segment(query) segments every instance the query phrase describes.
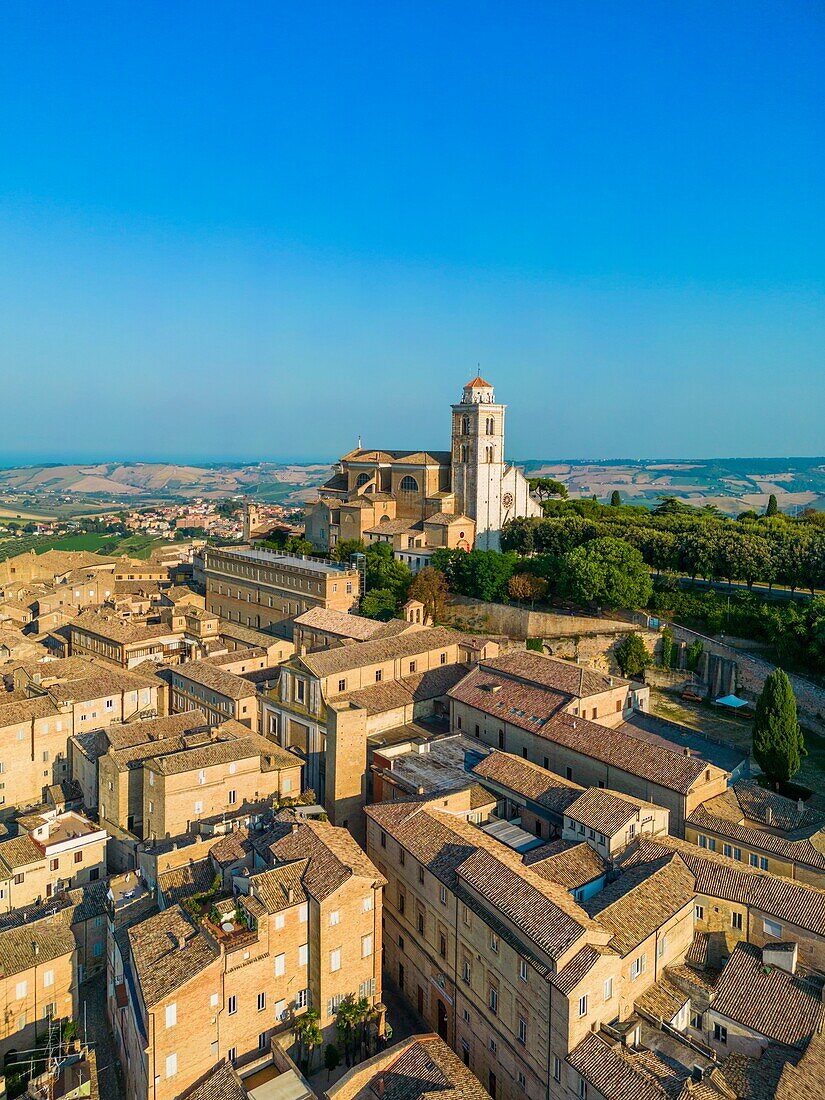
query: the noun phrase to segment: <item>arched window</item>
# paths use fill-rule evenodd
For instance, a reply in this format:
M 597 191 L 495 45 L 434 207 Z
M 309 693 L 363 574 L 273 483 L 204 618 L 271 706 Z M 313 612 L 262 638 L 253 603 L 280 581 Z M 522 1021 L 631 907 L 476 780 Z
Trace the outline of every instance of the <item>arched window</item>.
M 487 446 L 485 449 L 485 461 L 488 463 L 492 463 L 494 460 L 494 450 L 492 446 Z
M 469 417 L 465 415 L 462 417 L 461 424 L 461 432 L 464 436 L 470 434 L 470 424 Z
M 357 476 L 356 481 L 356 488 L 359 488 L 366 484 L 370 481 L 371 477 L 370 473 L 362 472 Z
M 415 478 L 409 475 L 405 475 L 401 480 L 399 488 L 401 492 L 413 493 L 418 492 L 419 488 L 418 484 Z
M 494 418 L 488 416 L 485 423 L 485 434 L 489 435 L 493 435 L 495 432 L 495 425 Z
M 465 464 L 468 460 L 468 449 L 466 444 L 461 444 L 461 450 L 460 461 Z

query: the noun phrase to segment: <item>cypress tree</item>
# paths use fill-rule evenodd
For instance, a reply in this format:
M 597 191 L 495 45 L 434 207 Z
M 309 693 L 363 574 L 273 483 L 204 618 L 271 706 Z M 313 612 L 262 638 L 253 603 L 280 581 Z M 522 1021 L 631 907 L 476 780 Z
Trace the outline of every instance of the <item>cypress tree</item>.
M 769 517 L 777 515 L 779 510 L 776 495 L 771 492 L 767 505 L 765 515 Z
M 807 755 L 802 731 L 797 719 L 796 703 L 792 687 L 788 677 L 782 669 L 777 669 L 767 677 L 756 705 L 753 733 L 753 752 L 758 764 L 773 784 L 788 782 L 799 770 L 802 756 Z
M 621 498 L 619 490 L 614 490 L 611 495 L 610 502 L 610 506 L 617 507 L 621 505 Z

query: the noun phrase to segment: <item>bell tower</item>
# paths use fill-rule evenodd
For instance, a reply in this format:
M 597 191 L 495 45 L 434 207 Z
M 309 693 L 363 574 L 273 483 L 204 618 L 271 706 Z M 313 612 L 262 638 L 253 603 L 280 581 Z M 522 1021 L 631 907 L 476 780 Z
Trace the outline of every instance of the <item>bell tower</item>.
M 504 421 L 506 406 L 496 403 L 493 387 L 478 375 L 464 386 L 461 402 L 452 406 L 452 486 L 459 511 L 474 519 L 476 526 L 476 549 L 498 549 L 502 515 L 502 485 L 504 474 Z

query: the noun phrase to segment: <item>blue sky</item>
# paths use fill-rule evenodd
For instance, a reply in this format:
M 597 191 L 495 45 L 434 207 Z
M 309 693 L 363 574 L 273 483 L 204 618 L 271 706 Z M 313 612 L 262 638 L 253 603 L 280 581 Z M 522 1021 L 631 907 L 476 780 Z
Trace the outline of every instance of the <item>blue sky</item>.
M 478 365 L 508 404 L 508 451 L 512 458 L 823 454 L 825 441 L 825 9 L 820 2 L 486 2 L 116 3 L 29 4 L 13 0 L 0 11 L 0 372 L 3 408 L 0 459 L 330 459 L 355 444 L 444 447 L 449 406 Z

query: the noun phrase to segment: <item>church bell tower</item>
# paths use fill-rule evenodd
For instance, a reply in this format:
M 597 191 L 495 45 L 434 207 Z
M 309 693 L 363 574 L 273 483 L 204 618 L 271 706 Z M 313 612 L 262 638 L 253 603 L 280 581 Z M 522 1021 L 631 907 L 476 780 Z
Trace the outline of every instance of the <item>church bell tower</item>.
M 476 549 L 498 549 L 502 515 L 502 487 L 504 475 L 504 419 L 506 406 L 496 403 L 493 387 L 478 375 L 464 386 L 461 402 L 452 406 L 452 485 L 459 511 L 473 519 L 476 525 Z

